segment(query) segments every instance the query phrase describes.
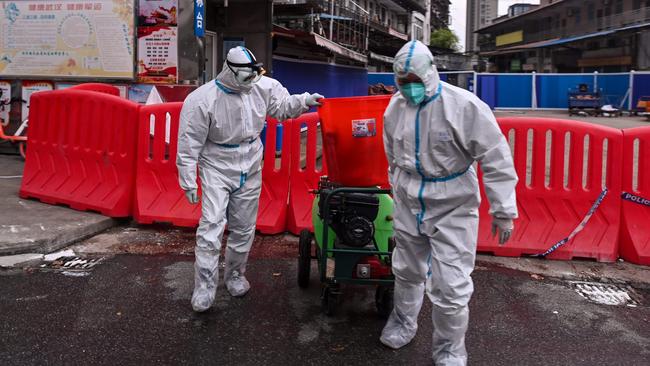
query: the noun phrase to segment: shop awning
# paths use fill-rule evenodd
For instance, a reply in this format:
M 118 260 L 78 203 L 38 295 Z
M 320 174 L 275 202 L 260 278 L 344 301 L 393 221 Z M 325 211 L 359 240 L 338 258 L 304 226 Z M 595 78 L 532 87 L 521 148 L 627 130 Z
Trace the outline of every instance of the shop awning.
M 481 55 L 489 56 L 493 55 L 515 53 L 523 50 L 548 47 L 560 45 L 582 40 L 592 38 L 604 36 L 623 31 L 650 26 L 650 22 L 617 28 L 610 30 L 601 31 L 593 33 L 563 38 L 558 38 L 530 43 L 526 44 L 513 46 L 496 50 L 485 52 L 481 52 Z
M 393 64 L 394 60 L 394 58 L 392 57 L 382 55 L 372 52 L 371 51 L 369 55 L 371 59 L 372 59 L 390 64 Z
M 309 33 L 313 38 L 314 42 L 319 46 L 327 49 L 335 53 L 346 57 L 360 62 L 367 63 L 367 56 L 344 47 L 315 33 Z

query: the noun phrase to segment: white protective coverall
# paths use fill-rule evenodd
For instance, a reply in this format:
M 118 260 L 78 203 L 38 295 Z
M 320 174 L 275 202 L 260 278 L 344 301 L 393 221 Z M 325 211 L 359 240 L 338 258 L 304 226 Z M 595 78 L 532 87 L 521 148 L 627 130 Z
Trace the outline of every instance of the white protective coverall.
M 310 105 L 319 105 L 315 101 L 317 94 L 292 95 L 276 80 L 256 74 L 256 79 L 245 83 L 240 80 L 242 75 L 250 75 L 252 70 L 228 66 L 229 61 L 238 64 L 253 63 L 254 57 L 250 51 L 242 47 L 230 49 L 222 71 L 216 79 L 200 87 L 189 95 L 183 105 L 180 118 L 177 161 L 180 185 L 190 201 L 198 201 L 196 172 L 198 167 L 202 188 L 202 214 L 196 236 L 195 261 L 195 286 L 191 301 L 194 311 L 201 312 L 210 308 L 215 298 L 218 281 L 218 264 L 222 235 L 227 222 L 230 233 L 227 243 L 224 279 L 228 290 L 232 296 L 242 296 L 251 288 L 244 276 L 249 251 L 254 238 L 261 183 L 261 164 L 263 153 L 263 146 L 259 137 L 267 115 L 281 121 L 298 116 L 308 110 Z
M 518 179 L 514 168 L 510 149 L 489 107 L 471 93 L 463 89 L 441 82 L 429 49 L 422 43 L 415 41 L 406 44 L 396 55 L 394 66 L 396 75 L 412 73 L 422 80 L 426 88 L 426 99 L 419 105 L 410 105 L 400 91 L 393 96 L 384 116 L 384 141 L 395 205 L 394 228 L 396 247 L 391 258 L 395 279 L 394 307 L 380 338 L 382 343 L 392 348 L 400 348 L 412 340 L 417 330 L 417 318 L 421 308 L 426 284 L 426 292 L 433 304 L 433 359 L 436 365 L 466 365 L 467 359 L 464 339 L 469 317 L 468 304 L 473 291 L 473 284 L 470 275 L 474 267 L 478 228 L 479 188 L 474 162 L 479 161 L 484 174 L 484 184 L 492 216 L 510 223 L 517 215 L 514 189 Z

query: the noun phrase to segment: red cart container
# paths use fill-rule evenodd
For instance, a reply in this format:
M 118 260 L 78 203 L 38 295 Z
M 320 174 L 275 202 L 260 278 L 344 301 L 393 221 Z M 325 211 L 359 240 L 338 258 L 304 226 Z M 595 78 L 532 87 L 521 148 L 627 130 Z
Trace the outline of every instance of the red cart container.
M 372 96 L 370 97 L 355 97 L 324 99 L 323 103 L 318 112 L 320 117 L 323 140 L 323 148 L 330 180 L 345 186 L 361 187 L 388 186 L 387 165 L 383 143 L 383 116 L 391 96 Z

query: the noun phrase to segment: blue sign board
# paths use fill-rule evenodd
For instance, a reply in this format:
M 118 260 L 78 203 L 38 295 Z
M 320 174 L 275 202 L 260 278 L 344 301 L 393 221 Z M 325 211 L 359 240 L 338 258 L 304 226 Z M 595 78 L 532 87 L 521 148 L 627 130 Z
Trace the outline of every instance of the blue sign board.
M 205 7 L 204 0 L 194 0 L 194 34 L 198 37 L 204 37 L 205 33 Z

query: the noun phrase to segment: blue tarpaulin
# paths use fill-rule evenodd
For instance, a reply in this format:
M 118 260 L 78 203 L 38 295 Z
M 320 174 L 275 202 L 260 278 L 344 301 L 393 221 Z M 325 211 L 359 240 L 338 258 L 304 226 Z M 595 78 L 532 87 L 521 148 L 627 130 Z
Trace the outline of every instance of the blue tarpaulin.
M 650 96 L 650 74 L 634 74 L 633 89 L 633 101 L 632 108 L 634 109 L 636 106 L 640 97 L 645 96 Z
M 293 94 L 308 92 L 313 93 L 319 93 L 327 97 L 368 96 L 368 87 L 369 83 L 367 70 L 360 68 L 326 64 L 322 63 L 311 63 L 273 58 L 273 77 L 279 81 Z
M 539 74 L 536 80 L 537 108 L 568 108 L 568 96 L 569 90 L 573 90 L 577 89 L 579 84 L 587 84 L 590 91 L 593 91 L 594 78 L 594 74 L 581 74 L 583 75 L 571 74 L 564 75 L 558 74 L 549 75 Z

